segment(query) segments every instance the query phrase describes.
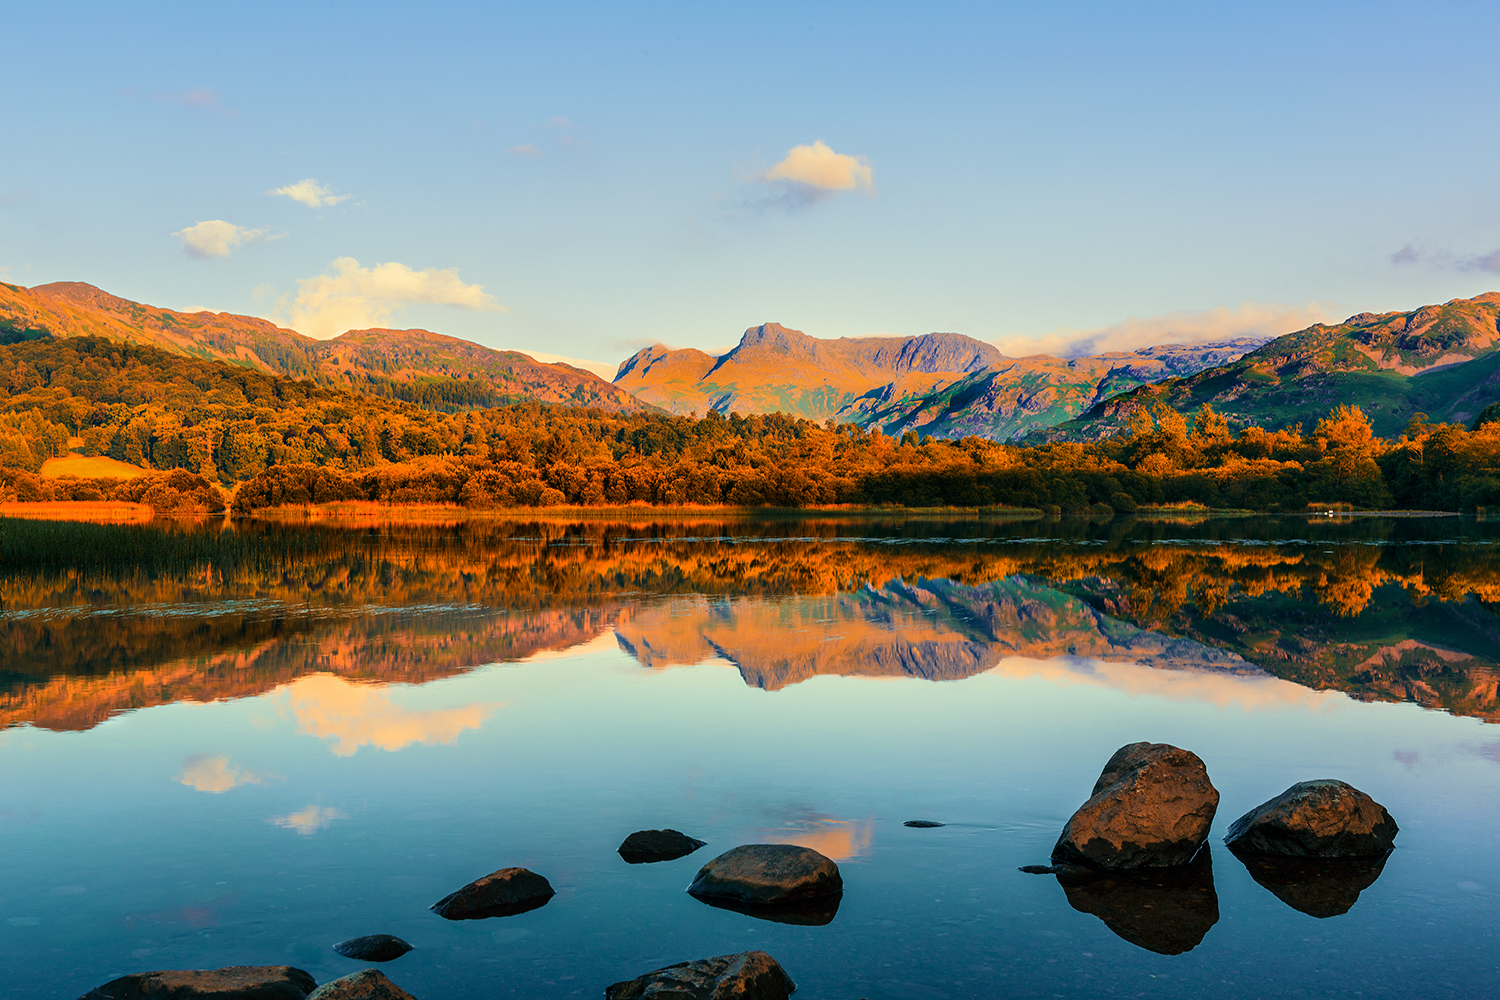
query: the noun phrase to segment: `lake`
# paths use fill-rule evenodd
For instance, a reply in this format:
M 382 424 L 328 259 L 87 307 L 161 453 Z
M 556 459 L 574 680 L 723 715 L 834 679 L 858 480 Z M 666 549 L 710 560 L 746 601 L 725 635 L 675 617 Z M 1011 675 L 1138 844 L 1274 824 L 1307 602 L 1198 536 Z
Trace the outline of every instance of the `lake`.
M 419 999 L 601 997 L 605 986 L 675 962 L 759 948 L 775 956 L 808 998 L 1127 997 L 1470 997 L 1495 994 L 1500 965 L 1500 702 L 1500 527 L 1470 519 L 1261 518 L 1166 521 L 650 520 L 638 522 L 278 523 L 103 525 L 0 521 L 0 966 L 9 997 L 69 1000 L 118 975 L 155 969 L 289 964 L 324 982 L 366 966 L 333 953 L 332 943 L 362 934 L 395 933 L 416 948 L 380 969 Z M 1017 869 L 1040 863 L 1116 748 L 1143 739 L 1197 752 L 1221 794 L 1208 864 L 1150 879 L 1080 886 Z M 1231 821 L 1299 780 L 1345 779 L 1386 805 L 1402 829 L 1386 862 L 1332 873 L 1253 872 L 1220 842 Z M 803 923 L 776 922 L 706 905 L 684 892 L 700 865 L 733 846 L 768 841 L 812 846 L 840 864 L 846 890 L 835 908 Z M 542 873 L 557 892 L 546 906 L 513 917 L 448 922 L 428 906 L 471 880 L 510 865 Z M 708 842 L 688 858 L 627 865 L 615 850 L 629 832 L 668 826 Z

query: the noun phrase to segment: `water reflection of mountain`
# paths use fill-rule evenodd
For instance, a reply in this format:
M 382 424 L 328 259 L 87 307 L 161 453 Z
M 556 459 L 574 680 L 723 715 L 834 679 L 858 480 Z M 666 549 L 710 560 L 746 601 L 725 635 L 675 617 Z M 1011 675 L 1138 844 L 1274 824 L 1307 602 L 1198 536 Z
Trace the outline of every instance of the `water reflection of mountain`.
M 28 721 L 56 728 L 85 728 L 122 709 L 174 700 L 245 696 L 313 671 L 366 680 L 422 681 L 591 640 L 608 628 L 647 667 L 725 657 L 755 686 L 773 690 L 819 674 L 957 679 L 990 669 L 1009 658 L 1073 656 L 1218 672 L 1264 671 L 1310 688 L 1343 690 L 1363 699 L 1403 700 L 1500 721 L 1495 666 L 1500 660 L 1500 561 L 1484 536 L 1457 544 L 1448 525 L 1290 525 L 1303 539 L 1276 543 L 1289 527 L 1224 521 L 1182 530 L 1155 525 L 919 525 L 914 528 L 836 523 L 593 525 L 489 523 L 348 529 L 7 524 L 0 533 L 0 725 Z

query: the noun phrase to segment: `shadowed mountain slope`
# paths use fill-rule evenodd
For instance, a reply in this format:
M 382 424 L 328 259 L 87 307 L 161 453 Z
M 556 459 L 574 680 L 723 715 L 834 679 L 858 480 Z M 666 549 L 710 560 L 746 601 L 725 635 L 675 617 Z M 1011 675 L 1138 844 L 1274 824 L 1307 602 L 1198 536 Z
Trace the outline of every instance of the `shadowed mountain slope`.
M 642 350 L 621 365 L 614 382 L 645 401 L 679 414 L 710 412 L 755 414 L 781 412 L 816 420 L 831 418 L 897 435 L 908 430 L 943 438 L 975 435 L 1004 440 L 1069 419 L 1108 396 L 1175 375 L 1190 374 L 1236 358 L 1263 342 L 1252 338 L 1188 347 L 1173 345 L 1073 359 L 1039 356 L 1009 359 L 991 345 L 954 333 L 934 333 L 916 337 L 879 337 L 820 340 L 772 322 L 747 330 L 737 348 L 718 358 L 696 350 L 674 350 L 658 345 Z
M 524 399 L 599 407 L 610 411 L 635 411 L 645 408 L 627 392 L 586 371 L 563 364 L 543 364 L 520 352 L 492 350 L 470 342 L 424 330 L 354 330 L 327 341 L 316 340 L 259 318 L 212 312 L 183 313 L 135 303 L 81 282 L 60 282 L 28 288 L 0 283 L 0 339 L 7 342 L 49 336 L 60 338 L 91 336 L 156 347 L 178 355 L 232 363 L 278 375 L 311 379 L 374 395 L 405 400 L 436 409 L 453 410 L 495 406 Z
M 1282 337 L 1227 364 L 1189 376 L 1139 388 L 1098 403 L 1076 419 L 1035 437 L 1039 439 L 1094 440 L 1122 430 L 1136 411 L 1159 402 L 1186 413 L 1206 403 L 1235 422 L 1277 429 L 1300 423 L 1310 427 L 1339 403 L 1357 405 L 1371 418 L 1376 434 L 1392 437 L 1419 411 L 1439 420 L 1467 423 L 1500 395 L 1500 291 L 1403 312 L 1358 314 L 1337 325 L 1319 324 Z

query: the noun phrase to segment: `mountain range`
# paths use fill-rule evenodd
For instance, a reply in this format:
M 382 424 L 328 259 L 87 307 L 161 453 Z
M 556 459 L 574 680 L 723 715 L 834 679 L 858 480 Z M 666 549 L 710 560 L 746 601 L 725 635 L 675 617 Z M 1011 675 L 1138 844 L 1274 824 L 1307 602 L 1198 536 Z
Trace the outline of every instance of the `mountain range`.
M 273 374 L 302 378 L 444 410 L 501 405 L 530 397 L 544 402 L 594 406 L 617 412 L 643 410 L 643 403 L 593 373 L 564 364 L 544 364 L 520 352 L 492 350 L 464 340 L 423 330 L 354 329 L 330 340 L 317 340 L 259 318 L 204 311 L 185 313 L 135 303 L 82 282 L 60 282 L 28 288 L 0 283 L 0 340 L 7 342 L 44 336 L 63 338 L 93 336 L 152 346 L 180 355 L 241 365 Z
M 944 439 L 974 435 L 1006 441 L 1080 415 L 1096 403 L 1127 390 L 1174 376 L 1188 375 L 1232 361 L 1267 342 L 1265 338 L 1244 338 L 1193 346 L 1169 345 L 1069 359 L 1040 355 L 1017 359 L 1006 357 L 992 345 L 955 333 L 933 333 L 916 337 L 878 337 L 820 340 L 774 322 L 749 329 L 735 348 L 719 358 L 694 349 L 672 350 L 660 344 L 644 349 L 621 364 L 614 382 L 646 402 L 678 414 L 783 412 L 821 422 L 827 419 L 878 429 L 894 437 L 909 430 Z
M 1361 406 L 1381 436 L 1394 436 L 1419 412 L 1434 420 L 1467 423 L 1500 399 L 1500 292 L 1402 312 L 1363 313 L 1273 339 L 1244 337 L 1197 345 L 1166 345 L 1073 358 L 1040 355 L 1011 359 L 990 344 L 956 333 L 823 340 L 772 322 L 749 328 L 734 348 L 718 357 L 695 349 L 645 348 L 621 363 L 612 383 L 573 365 L 543 363 L 517 351 L 499 351 L 426 330 L 357 329 L 321 342 L 259 318 L 204 311 L 185 313 L 136 303 L 77 281 L 27 287 L 0 283 L 0 341 L 95 336 L 157 347 L 178 355 L 218 361 L 451 412 L 528 400 L 625 412 L 788 414 L 821 422 L 830 419 L 899 435 L 910 432 L 942 439 L 974 435 L 1002 441 L 1096 440 L 1121 430 L 1137 411 L 1160 404 L 1188 413 L 1207 403 L 1237 424 L 1275 428 L 1314 424 L 1340 402 Z

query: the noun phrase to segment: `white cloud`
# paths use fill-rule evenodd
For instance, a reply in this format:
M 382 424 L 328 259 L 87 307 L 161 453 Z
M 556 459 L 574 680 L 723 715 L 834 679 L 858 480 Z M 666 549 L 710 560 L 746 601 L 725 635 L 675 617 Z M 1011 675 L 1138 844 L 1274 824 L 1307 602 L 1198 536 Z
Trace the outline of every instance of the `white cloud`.
M 514 154 L 534 158 L 540 157 L 541 153 L 535 145 L 528 143 L 510 147 L 508 151 Z
M 343 257 L 331 262 L 332 273 L 298 280 L 299 289 L 290 309 L 290 326 L 306 335 L 325 340 L 348 330 L 387 326 L 392 314 L 406 305 L 420 303 L 450 305 L 477 311 L 507 311 L 477 284 L 464 284 L 454 269 L 414 269 L 396 261 L 363 268 L 354 258 Z
M 1169 344 L 1192 345 L 1244 337 L 1275 337 L 1337 318 L 1323 305 L 1314 302 L 1304 306 L 1246 303 L 1234 308 L 1222 306 L 1199 312 L 1180 312 L 1145 318 L 1130 318 L 1118 324 L 1093 330 L 1060 329 L 1038 337 L 1010 337 L 990 341 L 1011 358 L 1045 353 L 1060 357 L 1078 357 L 1116 351 L 1131 351 L 1150 346 Z
M 264 239 L 268 229 L 247 229 L 222 220 L 207 220 L 171 234 L 181 239 L 186 253 L 191 256 L 202 259 L 227 256 L 237 247 Z
M 196 754 L 185 759 L 182 772 L 175 777 L 177 781 L 196 790 L 211 793 L 222 793 L 244 784 L 259 784 L 265 780 L 265 775 L 258 772 L 238 769 L 231 766 L 227 757 L 212 757 L 206 754 Z
M 331 752 L 339 756 L 350 756 L 366 745 L 393 752 L 414 744 L 428 745 L 453 743 L 466 730 L 477 729 L 501 706 L 497 703 L 477 703 L 441 709 L 422 710 L 407 708 L 390 698 L 391 686 L 352 682 L 332 674 L 311 674 L 278 689 L 298 723 L 299 732 L 334 741 Z
M 303 809 L 284 816 L 272 817 L 267 822 L 281 827 L 295 830 L 301 836 L 311 835 L 328 828 L 335 820 L 347 818 L 347 814 L 336 808 L 310 805 Z
M 873 170 L 863 158 L 837 153 L 820 140 L 810 145 L 799 145 L 792 148 L 783 160 L 761 175 L 761 180 L 768 182 L 790 182 L 821 191 L 871 190 L 873 183 Z
M 300 181 L 274 189 L 268 193 L 274 196 L 284 196 L 312 208 L 336 205 L 350 198 L 350 195 L 335 195 L 331 189 L 312 178 L 307 178 Z

